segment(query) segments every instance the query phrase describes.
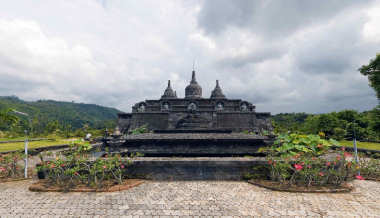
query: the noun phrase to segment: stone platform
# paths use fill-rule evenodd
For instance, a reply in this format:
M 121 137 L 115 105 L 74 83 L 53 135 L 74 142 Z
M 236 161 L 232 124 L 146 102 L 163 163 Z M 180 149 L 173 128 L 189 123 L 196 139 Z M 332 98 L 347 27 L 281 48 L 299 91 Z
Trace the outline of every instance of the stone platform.
M 220 132 L 208 133 L 204 131 L 201 133 L 175 133 L 171 132 L 161 133 L 152 133 L 129 135 L 124 140 L 111 141 L 107 144 L 111 152 L 128 154 L 139 153 L 143 154 L 143 157 L 133 158 L 134 165 L 129 168 L 129 174 L 134 177 L 141 177 L 156 180 L 241 180 L 244 174 L 252 171 L 252 167 L 258 164 L 264 164 L 266 160 L 257 153 L 260 147 L 267 146 L 273 143 L 273 139 L 267 137 L 250 134 L 236 133 L 224 133 Z
M 175 133 L 177 134 L 169 133 L 145 133 L 147 134 L 128 135 L 125 142 L 112 145 L 113 149 L 127 150 L 130 153 L 141 153 L 146 157 L 179 157 L 226 157 L 252 155 L 258 151 L 259 147 L 266 146 L 272 143 L 273 139 L 264 136 L 260 136 L 240 133 Z

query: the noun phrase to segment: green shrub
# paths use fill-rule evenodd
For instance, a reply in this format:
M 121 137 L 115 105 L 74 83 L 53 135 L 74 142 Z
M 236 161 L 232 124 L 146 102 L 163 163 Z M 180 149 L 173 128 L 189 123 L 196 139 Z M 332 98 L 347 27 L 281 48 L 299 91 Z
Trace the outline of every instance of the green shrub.
M 360 175 L 367 179 L 380 179 L 380 159 L 376 159 L 367 157 L 362 155 L 359 155 L 359 158 L 358 169 L 360 173 Z
M 296 156 L 289 158 L 277 157 L 273 157 L 268 160 L 268 164 L 270 165 L 270 179 L 279 182 L 290 185 L 317 186 L 332 185 L 339 186 L 344 182 L 352 179 L 355 173 L 355 165 L 352 161 L 347 161 L 346 157 L 352 155 L 346 152 L 341 152 L 336 158 L 335 160 L 329 160 L 319 157 L 309 157 L 296 155 Z
M 141 126 L 137 128 L 132 130 L 131 133 L 133 135 L 147 133 L 149 133 L 149 128 L 148 130 L 147 125 L 142 125 L 144 126 Z
M 123 179 L 126 178 L 126 168 L 131 164 L 131 160 L 122 160 L 120 155 L 112 155 L 101 158 L 97 158 L 94 160 L 90 160 L 89 157 L 88 152 L 90 148 L 88 144 L 75 144 L 67 154 L 65 157 L 58 157 L 52 161 L 43 162 L 38 168 L 39 171 L 44 171 L 46 175 L 46 178 L 50 184 L 58 185 L 64 187 L 70 187 L 82 184 L 93 187 L 102 187 L 110 183 L 121 184 Z
M 327 140 L 323 139 L 318 135 L 304 135 L 298 134 L 292 133 L 294 134 L 283 134 L 279 135 L 270 151 L 273 155 L 285 157 L 288 157 L 300 154 L 311 156 L 318 156 L 322 155 L 327 152 L 330 146 L 335 145 L 339 145 L 339 143 L 333 139 Z
M 268 162 L 270 166 L 270 180 L 277 181 L 285 184 L 292 185 L 314 186 L 333 185 L 339 186 L 344 182 L 352 179 L 355 172 L 354 163 L 345 159 L 352 155 L 342 149 L 337 156 L 335 160 L 329 160 L 322 156 L 324 155 L 332 145 L 338 145 L 338 142 L 332 139 L 328 140 L 322 139 L 324 135 L 322 132 L 318 135 L 281 134 L 276 140 L 273 147 L 269 149 Z

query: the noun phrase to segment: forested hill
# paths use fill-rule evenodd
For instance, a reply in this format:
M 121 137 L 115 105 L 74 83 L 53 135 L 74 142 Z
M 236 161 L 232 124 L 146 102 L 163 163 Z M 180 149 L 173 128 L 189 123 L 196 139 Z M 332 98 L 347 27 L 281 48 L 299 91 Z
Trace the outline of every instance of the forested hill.
M 13 96 L 0 96 L 0 110 L 10 108 L 30 114 L 32 117 L 33 126 L 37 125 L 44 128 L 50 122 L 58 121 L 59 125 L 67 127 L 74 130 L 82 127 L 87 124 L 89 127 L 96 128 L 103 128 L 111 123 L 116 121 L 118 112 L 121 112 L 114 108 L 99 106 L 100 105 L 69 102 L 56 101 L 52 100 L 25 101 Z

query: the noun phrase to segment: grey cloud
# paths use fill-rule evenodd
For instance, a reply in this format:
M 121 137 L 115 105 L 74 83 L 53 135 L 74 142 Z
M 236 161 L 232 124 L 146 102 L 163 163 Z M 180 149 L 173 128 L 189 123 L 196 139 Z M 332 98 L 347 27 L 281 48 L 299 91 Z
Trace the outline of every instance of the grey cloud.
M 279 58 L 280 57 L 286 53 L 286 50 L 284 46 L 276 45 L 266 45 L 262 47 L 264 48 L 254 49 L 249 53 L 242 55 L 240 55 L 232 57 L 226 57 L 221 59 L 217 61 L 216 65 L 219 67 L 227 67 L 240 68 L 245 66 L 248 64 L 253 64 L 262 62 L 266 60 Z
M 377 105 L 377 100 L 365 77 L 357 73 L 358 66 L 366 63 L 373 57 L 380 46 L 380 42 L 364 40 L 362 34 L 363 27 L 367 21 L 366 13 L 371 7 L 367 1 L 275 1 L 209 0 L 197 4 L 189 1 L 128 1 L 108 0 L 68 2 L 62 1 L 58 3 L 44 0 L 35 0 L 39 7 L 31 11 L 32 4 L 28 1 L 21 5 L 10 1 L 0 7 L 0 23 L 0 89 L 1 95 L 17 95 L 28 100 L 49 99 L 94 103 L 118 108 L 123 111 L 129 111 L 134 103 L 147 99 L 156 99 L 161 96 L 169 79 L 180 97 L 184 97 L 184 90 L 190 79 L 192 62 L 196 58 L 197 79 L 203 88 L 204 97 L 209 97 L 217 78 L 220 82 L 226 97 L 246 99 L 257 105 L 257 111 L 284 112 L 326 112 L 348 108 L 367 110 Z
M 198 25 L 208 33 L 217 34 L 222 32 L 230 27 L 234 27 L 250 29 L 253 32 L 264 35 L 266 37 L 282 37 L 310 24 L 319 23 L 334 16 L 347 8 L 354 7 L 358 9 L 363 6 L 367 6 L 370 0 L 363 1 L 349 0 L 345 1 L 337 0 L 324 0 L 314 1 L 294 0 L 280 1 L 240 0 L 208 0 L 203 2 L 198 18 Z

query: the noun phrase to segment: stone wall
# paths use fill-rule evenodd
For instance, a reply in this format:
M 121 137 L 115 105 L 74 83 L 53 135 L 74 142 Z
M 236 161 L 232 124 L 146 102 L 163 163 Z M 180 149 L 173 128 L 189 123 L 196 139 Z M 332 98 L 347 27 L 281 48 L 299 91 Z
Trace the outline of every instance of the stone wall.
M 154 130 L 186 129 L 230 129 L 234 132 L 240 132 L 245 130 L 254 131 L 261 133 L 265 130 L 270 132 L 273 129 L 270 121 L 270 113 L 240 112 L 225 112 L 207 111 L 191 113 L 183 111 L 180 112 L 150 112 L 126 114 L 120 114 L 118 122 L 119 127 L 122 132 L 140 127 L 140 126 L 147 125 L 149 129 Z

